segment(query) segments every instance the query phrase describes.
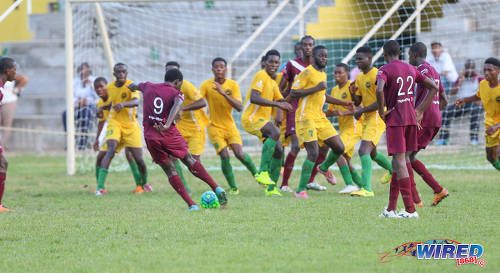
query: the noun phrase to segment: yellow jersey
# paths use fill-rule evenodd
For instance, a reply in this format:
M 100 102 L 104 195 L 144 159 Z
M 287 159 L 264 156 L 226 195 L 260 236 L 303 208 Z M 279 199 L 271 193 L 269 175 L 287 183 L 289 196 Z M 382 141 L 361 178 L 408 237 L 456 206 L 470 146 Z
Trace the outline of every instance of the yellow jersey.
M 140 99 L 140 93 L 129 90 L 127 86 L 131 84 L 133 81 L 127 79 L 125 84 L 120 87 L 115 86 L 115 81 L 109 83 L 107 87 L 109 99 L 111 103 L 111 106 L 130 101 L 134 99 Z M 124 126 L 130 125 L 135 123 L 137 119 L 137 107 L 123 107 L 120 111 L 116 111 L 112 108 L 110 109 L 109 116 L 109 120 L 117 122 Z
M 97 103 L 96 106 L 97 109 L 101 108 L 99 107 L 109 106 L 111 103 L 109 95 L 106 101 L 105 101 L 101 98 L 100 97 Z M 106 121 L 109 115 L 109 109 L 103 109 L 102 114 L 102 116 L 98 116 L 98 120 L 99 122 Z
M 208 119 L 205 113 L 204 108 L 199 109 L 190 111 L 184 111 L 181 113 L 180 120 L 177 124 L 177 126 L 184 126 L 184 124 L 188 125 L 188 124 L 202 127 L 206 127 L 208 124 Z M 181 87 L 181 91 L 184 96 L 184 100 L 182 106 L 186 106 L 191 104 L 201 99 L 202 97 L 200 91 L 190 82 L 184 79 Z
M 233 108 L 226 98 L 220 94 L 216 89 L 214 83 L 215 79 L 213 78 L 203 82 L 200 87 L 200 91 L 202 96 L 207 100 L 208 106 L 210 124 L 216 126 L 223 128 L 230 126 L 236 125 L 232 116 L 232 110 Z M 233 80 L 229 79 L 225 79 L 225 82 L 221 86 L 225 93 L 229 95 L 233 98 L 241 102 L 242 100 L 239 86 L 237 82 Z
M 246 95 L 245 104 L 244 110 L 242 116 L 242 120 L 246 120 L 250 121 L 261 118 L 261 119 L 270 120 L 272 117 L 272 113 L 273 107 L 257 105 L 250 102 L 251 92 L 253 89 L 259 92 L 261 97 L 267 100 L 273 101 L 277 101 L 283 99 L 283 97 L 280 92 L 278 85 L 274 79 L 269 76 L 265 70 L 260 70 L 254 77 L 252 81 L 251 86 L 249 90 Z
M 299 121 L 311 119 L 317 119 L 322 117 L 326 117 L 322 109 L 325 102 L 326 89 L 313 93 L 313 94 L 299 99 L 295 117 L 296 121 Z M 325 72 L 316 70 L 312 65 L 309 65 L 297 76 L 292 86 L 292 90 L 297 90 L 308 89 L 316 86 L 322 82 L 326 82 L 327 76 Z
M 355 93 L 357 96 L 361 96 L 361 102 L 364 107 L 366 107 L 372 104 L 377 101 L 376 94 L 376 77 L 378 72 L 378 68 L 372 67 L 372 69 L 367 73 L 362 72 L 357 75 L 355 81 L 355 86 L 358 88 Z M 375 109 L 375 111 L 363 114 L 368 117 L 369 116 L 374 115 L 378 112 Z
M 479 88 L 476 95 L 481 99 L 485 112 L 485 125 L 489 127 L 490 126 L 500 123 L 500 84 L 493 88 L 489 86 L 489 82 L 486 80 L 482 80 L 479 85 Z
M 341 133 L 348 132 L 358 133 L 361 129 L 361 122 L 355 119 L 353 115 L 348 115 L 346 116 L 337 116 L 339 124 L 339 129 Z M 341 88 L 338 85 L 331 89 L 331 96 L 336 99 L 344 101 L 353 101 L 349 88 L 351 82 L 349 79 L 346 84 Z M 339 111 L 347 111 L 348 109 L 347 107 L 340 105 L 329 104 L 328 109 L 330 111 L 338 110 Z

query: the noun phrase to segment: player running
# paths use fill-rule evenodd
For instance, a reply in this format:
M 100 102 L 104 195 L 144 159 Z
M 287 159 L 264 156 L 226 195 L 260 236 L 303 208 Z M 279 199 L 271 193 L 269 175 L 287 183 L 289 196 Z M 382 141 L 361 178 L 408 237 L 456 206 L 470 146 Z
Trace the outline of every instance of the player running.
M 246 96 L 245 105 L 241 120 L 243 129 L 249 133 L 258 137 L 263 143 L 259 172 L 266 173 L 274 183 L 267 186 L 265 194 L 268 196 L 282 196 L 275 184 L 279 180 L 283 151 L 282 146 L 279 140 L 280 136 L 280 130 L 276 126 L 272 120 L 272 111 L 273 107 L 288 111 L 292 110 L 292 106 L 285 101 L 274 78 L 280 63 L 280 53 L 276 50 L 269 50 L 265 56 L 265 67 L 256 74 L 252 81 L 250 89 Z
M 13 58 L 6 57 L 1 57 L 0 60 L 0 102 L 2 101 L 4 94 L 4 86 L 6 82 L 15 80 L 17 66 Z M 2 200 L 5 189 L 5 183 L 8 165 L 8 163 L 3 153 L 3 148 L 4 147 L 0 146 L 0 213 L 7 212 L 10 210 L 4 206 L 3 207 Z
M 439 91 L 434 97 L 428 109 L 423 113 L 423 117 L 417 132 L 417 145 L 418 151 L 410 153 L 410 159 L 412 167 L 433 190 L 434 192 L 434 199 L 431 206 L 435 206 L 449 195 L 448 190 L 442 187 L 435 179 L 423 163 L 416 158 L 417 153 L 421 150 L 425 149 L 432 141 L 440 129 L 442 120 L 441 110 L 445 108 L 447 103 L 443 87 L 440 81 L 440 74 L 426 61 L 427 49 L 424 43 L 418 42 L 410 47 L 409 56 L 409 63 L 417 67 L 417 71 L 424 76 L 434 80 L 439 87 Z M 429 92 L 429 90 L 422 85 L 417 84 L 415 106 L 418 107 Z M 412 191 L 414 201 L 419 207 L 423 206 L 417 191 Z M 413 184 L 411 189 L 417 189 Z
M 274 183 L 266 172 L 257 173 L 257 169 L 249 155 L 243 152 L 242 145 L 242 140 L 232 115 L 233 108 L 240 112 L 243 110 L 241 95 L 239 86 L 236 81 L 226 78 L 227 67 L 227 63 L 225 59 L 218 57 L 212 61 L 212 70 L 214 78 L 204 81 L 201 85 L 200 90 L 202 95 L 208 102 L 209 117 L 210 123 L 207 129 L 209 138 L 221 160 L 221 167 L 224 175 L 230 187 L 229 194 L 239 194 L 239 190 L 236 183 L 232 167 L 230 161 L 228 147 L 232 149 L 235 155 L 251 173 L 259 183 L 266 185 Z
M 488 161 L 498 170 L 500 170 L 500 154 L 499 150 L 500 142 L 500 86 L 499 82 L 500 64 L 500 60 L 493 57 L 491 57 L 485 60 L 483 71 L 484 71 L 485 79 L 480 82 L 478 90 L 476 94 L 465 98 L 459 99 L 454 103 L 458 106 L 461 106 L 465 103 L 467 103 L 481 100 L 485 111 L 485 136 L 486 156 Z
M 394 173 L 392 177 L 390 186 L 389 205 L 379 216 L 389 218 L 418 218 L 418 214 L 415 209 L 411 186 L 413 182 L 412 167 L 408 156 L 417 150 L 417 124 L 421 121 L 423 114 L 427 109 L 438 92 L 438 88 L 434 81 L 418 72 L 414 67 L 399 60 L 400 52 L 400 45 L 394 40 L 388 40 L 383 47 L 385 59 L 388 63 L 381 67 L 377 76 L 377 87 L 376 91 L 378 112 L 385 119 L 386 127 L 387 147 L 389 155 L 393 157 L 392 162 Z M 414 109 L 414 97 L 415 83 L 424 85 L 429 91 L 420 104 Z M 406 208 L 399 213 L 395 213 L 399 191 L 400 191 Z
M 106 132 L 106 138 L 107 152 L 101 161 L 101 165 L 98 173 L 96 197 L 108 192 L 105 189 L 105 182 L 111 161 L 118 150 L 122 147 L 128 148 L 138 166 L 141 177 L 140 185 L 137 185 L 133 192 L 138 194 L 151 190 L 147 183 L 147 170 L 142 155 L 142 144 L 141 129 L 137 119 L 137 109 L 140 97 L 139 93 L 130 91 L 127 87 L 133 82 L 127 78 L 127 66 L 122 63 L 117 63 L 112 70 L 116 80 L 108 84 L 107 88 L 111 107 L 109 114 Z
M 187 166 L 191 173 L 202 180 L 209 185 L 216 194 L 221 204 L 225 205 L 227 202 L 226 194 L 223 188 L 219 187 L 205 169 L 202 164 L 189 153 L 187 144 L 174 123 L 174 119 L 182 107 L 183 99 L 183 95 L 180 91 L 183 80 L 183 74 L 176 68 L 165 71 L 164 83 L 153 83 L 147 82 L 136 85 L 131 83 L 128 87 L 131 90 L 139 90 L 144 93 L 143 106 L 143 119 L 144 135 L 147 147 L 154 161 L 163 169 L 167 176 L 171 185 L 187 204 L 191 211 L 199 210 L 199 208 L 189 195 L 176 172 L 171 157 L 179 158 Z
M 313 48 L 313 63 L 298 75 L 293 85 L 290 96 L 299 100 L 295 119 L 297 136 L 300 144 L 303 144 L 307 152 L 307 156 L 302 166 L 302 171 L 299 184 L 295 194 L 296 198 L 303 199 L 308 199 L 306 187 L 316 162 L 319 151 L 319 144 L 328 146 L 331 150 L 326 159 L 325 163 L 332 165 L 344 152 L 344 146 L 338 134 L 326 116 L 322 109 L 325 102 L 332 104 L 337 104 L 345 106 L 352 106 L 352 102 L 340 101 L 326 94 L 326 83 L 327 77 L 325 71 L 328 59 L 328 55 L 326 47 L 320 45 Z

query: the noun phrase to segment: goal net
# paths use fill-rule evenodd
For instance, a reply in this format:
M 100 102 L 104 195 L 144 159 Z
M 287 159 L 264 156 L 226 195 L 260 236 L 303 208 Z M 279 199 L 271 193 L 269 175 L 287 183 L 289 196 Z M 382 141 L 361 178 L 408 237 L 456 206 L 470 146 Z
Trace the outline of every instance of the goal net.
M 67 2 L 66 8 L 70 10 L 72 29 L 68 32 L 72 39 L 72 57 L 68 62 L 74 72 L 79 64 L 86 62 L 90 64 L 94 76 L 103 76 L 112 82 L 111 66 L 118 61 L 128 65 L 130 79 L 137 81 L 162 81 L 164 72 L 164 66 L 167 61 L 177 61 L 186 79 L 198 86 L 204 80 L 212 77 L 211 60 L 216 57 L 223 57 L 228 61 L 231 77 L 239 82 L 244 97 L 254 73 L 260 68 L 260 57 L 270 48 L 278 49 L 282 54 L 282 63 L 294 57 L 293 46 L 302 34 L 309 34 L 316 38 L 316 43 L 326 45 L 329 49 L 328 88 L 335 86 L 331 71 L 335 63 L 346 62 L 354 69 L 353 52 L 361 45 L 369 45 L 380 57 L 380 48 L 386 39 L 395 38 L 401 43 L 406 60 L 408 47 L 416 41 L 423 41 L 429 48 L 428 56 L 433 56 L 430 51 L 430 42 L 438 42 L 453 61 L 456 74 L 446 71 L 448 80 L 446 87 L 450 106 L 458 96 L 465 93 L 464 88 L 472 85 L 477 78 L 465 77 L 456 89 L 452 88 L 464 69 L 465 62 L 470 59 L 475 65 L 475 75 L 481 75 L 484 58 L 492 56 L 499 56 L 500 38 L 497 33 L 497 21 L 494 16 L 500 11 L 498 1 L 493 0 L 445 1 L 411 0 L 403 1 L 319 0 L 302 1 L 298 0 L 257 0 L 253 1 L 203 0 L 177 1 L 173 0 L 141 1 L 86 1 L 74 0 Z M 473 105 L 466 111 L 449 107 L 445 111 L 447 126 L 440 137 L 442 145 L 432 144 L 422 156 L 433 168 L 450 169 L 489 169 L 484 152 L 483 112 L 480 105 Z M 83 172 L 93 169 L 95 154 L 91 148 L 95 135 L 95 122 L 84 132 L 75 128 L 76 138 L 89 135 L 87 146 L 81 147 L 78 138 L 75 144 L 76 169 Z M 242 132 L 245 148 L 258 150 L 259 144 L 255 137 L 248 136 Z M 215 156 L 213 147 L 206 147 L 205 156 Z M 127 168 L 123 161 L 113 163 L 114 168 Z M 375 60 L 376 67 L 383 64 L 382 57 Z M 385 150 L 385 136 L 379 150 Z M 239 120 L 239 113 L 235 113 L 235 120 Z

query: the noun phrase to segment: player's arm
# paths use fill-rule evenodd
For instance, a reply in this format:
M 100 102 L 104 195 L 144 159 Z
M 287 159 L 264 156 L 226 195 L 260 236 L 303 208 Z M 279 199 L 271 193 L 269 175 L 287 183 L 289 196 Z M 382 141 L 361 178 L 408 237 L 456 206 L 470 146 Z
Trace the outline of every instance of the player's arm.
M 207 103 L 205 99 L 204 98 L 200 98 L 192 103 L 181 108 L 183 109 L 180 110 L 185 111 L 191 111 L 200 109 L 207 106 Z
M 310 88 L 304 89 L 292 89 L 290 93 L 290 96 L 293 98 L 299 98 L 303 97 L 308 96 L 315 93 L 326 89 L 327 87 L 326 81 L 325 83 L 324 81 L 319 83 L 315 86 Z
M 287 85 L 288 81 L 286 74 L 283 74 L 283 76 L 280 81 L 279 85 L 279 89 L 282 95 L 284 96 L 286 95 L 286 91 L 288 87 Z
M 138 84 L 132 83 L 126 87 L 128 88 L 128 89 L 134 92 L 136 91 L 140 91 L 142 92 L 141 88 L 140 90 L 140 85 Z
M 168 115 L 168 117 L 165 123 L 166 124 L 155 124 L 155 128 L 159 131 L 164 131 L 170 128 L 174 121 L 176 117 L 180 111 L 182 107 L 183 99 L 180 97 L 175 97 L 173 105 Z
M 385 102 L 384 93 L 383 91 L 385 86 L 385 80 L 380 78 L 378 78 L 377 81 L 376 89 L 377 107 L 379 115 L 384 119 L 386 114 L 384 110 L 385 106 Z
M 99 120 L 95 142 L 94 141 L 93 147 L 94 151 L 98 151 L 99 149 L 99 137 L 104 126 L 105 120 Z
M 473 95 L 468 97 L 460 98 L 455 101 L 455 105 L 459 107 L 461 107 L 463 104 L 471 102 L 479 101 L 481 99 L 475 94 Z
M 292 110 L 292 106 L 288 103 L 283 100 L 276 101 L 268 100 L 262 97 L 260 92 L 257 90 L 253 89 L 251 90 L 250 101 L 251 103 L 256 104 L 261 106 L 276 107 L 285 110 L 290 111 Z
M 349 107 L 353 106 L 353 102 L 349 101 L 341 100 L 335 98 L 327 94 L 325 94 L 326 99 L 325 100 L 327 103 L 335 105 L 339 105 L 347 107 Z
M 116 104 L 112 106 L 115 111 L 119 111 L 123 109 L 124 108 L 131 108 L 139 106 L 139 99 L 135 98 L 135 99 L 121 103 Z
M 215 87 L 217 92 L 223 96 L 229 103 L 233 108 L 239 112 L 240 112 L 244 109 L 243 108 L 242 102 L 231 96 L 227 94 L 223 91 L 221 86 L 219 83 L 215 82 L 214 81 Z
M 432 102 L 432 101 L 435 96 L 439 91 L 438 86 L 437 86 L 435 81 L 427 77 L 423 76 L 423 80 L 422 84 L 430 91 L 426 94 L 426 96 L 420 104 L 415 109 L 417 117 L 417 121 L 420 121 L 423 115 L 423 111 L 424 113 L 428 108 Z
M 489 135 L 493 135 L 496 131 L 500 130 L 500 123 L 498 123 L 496 124 L 491 126 L 486 129 L 486 134 Z
M 356 86 L 356 82 L 354 81 L 350 84 L 349 89 L 350 94 L 351 92 L 351 96 L 355 106 L 359 106 L 361 103 L 361 101 L 362 97 L 358 95 L 357 94 L 358 87 Z
M 445 109 L 448 103 L 446 96 L 444 92 L 440 92 L 439 95 L 439 106 L 441 107 L 439 107 L 441 111 Z

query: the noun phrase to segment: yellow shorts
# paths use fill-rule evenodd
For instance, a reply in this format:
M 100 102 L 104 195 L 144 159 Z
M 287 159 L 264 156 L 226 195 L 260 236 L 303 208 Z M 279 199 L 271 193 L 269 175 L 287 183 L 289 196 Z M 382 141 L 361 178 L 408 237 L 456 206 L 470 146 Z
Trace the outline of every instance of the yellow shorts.
M 107 126 L 106 135 L 106 140 L 116 140 L 118 143 L 118 147 L 142 148 L 143 146 L 142 142 L 141 129 L 137 122 L 131 123 L 130 125 L 124 126 L 117 122 L 110 121 Z
M 369 116 L 365 116 L 362 125 L 363 129 L 362 130 L 361 140 L 372 142 L 376 147 L 378 143 L 386 128 L 385 123 L 381 118 L 378 113 L 376 113 Z
M 268 123 L 272 121 L 268 120 L 262 118 L 258 118 L 251 121 L 247 119 L 242 119 L 241 124 L 243 129 L 250 134 L 256 136 L 261 140 L 263 140 L 263 136 L 261 130 L 261 129 Z
M 237 144 L 242 145 L 242 140 L 239 132 L 234 124 L 227 127 L 220 127 L 212 125 L 209 125 L 207 129 L 209 138 L 215 149 L 217 153 L 220 153 L 223 149 L 231 144 Z
M 317 119 L 309 119 L 298 121 L 296 121 L 296 131 L 299 142 L 301 145 L 306 142 L 318 141 L 318 143 L 321 147 L 323 145 L 323 141 L 335 136 L 338 134 L 334 127 L 326 117 L 322 117 Z
M 500 130 L 497 130 L 493 135 L 489 135 L 485 134 L 485 144 L 486 148 L 494 147 L 500 145 Z M 484 127 L 488 128 L 488 124 Z
M 204 151 L 205 146 L 206 138 L 205 126 L 198 126 L 195 124 L 178 123 L 177 126 L 178 130 L 186 141 L 187 142 L 190 153 L 194 155 L 201 155 Z
M 359 134 L 354 134 L 350 132 L 348 133 L 343 133 L 341 132 L 340 136 L 341 140 L 343 143 L 345 148 L 344 153 L 351 158 L 353 157 L 355 145 L 361 140 L 361 135 Z
M 107 142 L 105 141 L 101 146 L 99 150 L 99 151 L 103 151 L 104 152 L 108 150 Z M 119 143 L 116 148 L 115 153 L 116 154 L 120 153 L 123 148 L 124 148 L 123 144 Z
M 283 119 L 281 124 L 279 128 L 280 130 L 280 141 L 282 145 L 282 146 L 286 147 L 290 145 L 291 141 L 290 136 L 285 136 L 286 130 L 286 119 L 287 118 Z

